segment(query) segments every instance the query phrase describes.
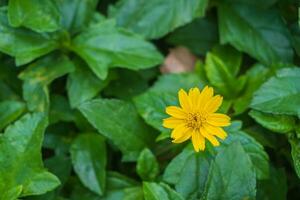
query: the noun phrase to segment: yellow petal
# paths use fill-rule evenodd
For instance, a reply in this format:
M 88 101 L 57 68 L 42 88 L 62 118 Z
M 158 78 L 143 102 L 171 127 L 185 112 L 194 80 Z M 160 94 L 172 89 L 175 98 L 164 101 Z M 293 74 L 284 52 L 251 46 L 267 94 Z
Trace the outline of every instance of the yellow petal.
M 197 108 L 202 109 L 203 109 L 203 108 L 208 101 L 210 101 L 211 97 L 212 99 L 213 93 L 213 88 L 211 87 L 205 86 L 205 87 L 202 91 L 199 96 Z
M 223 140 L 227 137 L 227 134 L 222 128 L 210 125 L 211 124 L 206 124 L 203 126 L 206 131 L 211 134 L 214 135 Z
M 193 131 L 192 136 L 192 143 L 194 148 L 196 152 L 199 152 L 199 150 L 203 151 L 205 148 L 205 138 L 200 134 L 201 133 L 197 131 Z
M 174 139 L 181 138 L 188 130 L 188 129 L 185 124 L 186 123 L 183 123 L 181 124 L 174 129 L 171 134 L 171 137 Z
M 222 126 L 220 127 L 229 126 L 230 124 L 230 117 L 224 114 L 216 113 L 212 113 L 214 114 L 210 114 L 207 119 L 207 123 L 211 124 L 209 125 L 218 126 Z
M 207 132 L 204 128 L 200 128 L 200 133 L 214 145 L 212 146 L 219 146 L 220 143 L 219 142 L 215 137 Z
M 181 108 L 176 106 L 168 106 L 166 109 L 166 113 L 176 118 L 181 119 L 185 119 L 187 117 L 187 113 Z
M 185 120 L 174 118 L 175 117 L 170 117 L 163 120 L 163 125 L 165 128 L 169 128 L 171 129 L 176 127 L 185 122 L 183 121 Z
M 191 107 L 191 103 L 189 98 L 186 92 L 182 89 L 180 89 L 179 93 L 178 91 L 179 102 L 181 106 L 184 109 L 182 110 L 189 111 L 190 111 Z
M 213 113 L 217 111 L 221 105 L 222 103 L 223 98 L 219 95 L 217 95 L 213 97 L 207 102 L 207 105 L 206 103 L 204 110 L 205 108 L 206 112 L 211 113 Z
M 190 129 L 185 130 L 187 131 L 182 135 L 182 137 L 174 139 L 172 142 L 175 143 L 180 143 L 184 142 L 190 138 L 192 134 L 192 129 L 188 128 Z
M 190 99 L 190 101 L 192 105 L 192 107 L 198 106 L 197 105 L 200 93 L 200 91 L 196 86 L 195 88 L 192 88 L 189 90 L 189 94 L 188 95 Z

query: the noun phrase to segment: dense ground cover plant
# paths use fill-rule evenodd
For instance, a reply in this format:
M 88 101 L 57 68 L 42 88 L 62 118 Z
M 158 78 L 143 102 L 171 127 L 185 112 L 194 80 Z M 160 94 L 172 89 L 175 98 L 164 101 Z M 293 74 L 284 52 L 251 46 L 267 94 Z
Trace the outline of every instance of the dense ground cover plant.
M 293 0 L 120 0 L 0 0 L 0 200 L 26 199 L 31 200 L 140 200 L 191 200 L 198 199 L 221 200 L 259 199 L 299 199 L 300 177 L 300 60 L 300 33 L 298 15 L 298 2 Z M 177 127 L 165 121 L 171 112 L 167 107 L 180 105 L 177 94 L 186 95 L 181 91 L 191 91 L 191 95 L 205 91 L 204 86 L 214 87 L 214 106 L 204 108 L 212 113 L 217 112 L 230 117 L 214 127 L 216 136 L 221 139 L 194 138 L 194 143 L 180 140 L 180 144 L 173 144 L 171 137 L 181 139 L 181 132 L 171 133 L 170 128 Z M 168 55 L 169 49 L 177 46 L 185 47 L 194 54 L 188 58 L 197 60 L 195 66 L 181 68 L 182 73 L 161 73 L 178 71 L 172 66 L 159 70 Z M 201 124 L 188 121 L 194 129 L 203 128 Z M 203 115 L 195 119 L 204 120 Z

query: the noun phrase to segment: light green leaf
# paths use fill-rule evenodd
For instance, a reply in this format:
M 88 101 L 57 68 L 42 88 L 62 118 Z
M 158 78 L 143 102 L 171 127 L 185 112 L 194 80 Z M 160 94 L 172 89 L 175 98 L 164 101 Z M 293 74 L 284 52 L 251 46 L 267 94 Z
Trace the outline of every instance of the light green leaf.
M 276 10 L 272 9 L 259 9 L 245 4 L 231 3 L 230 4 L 220 3 L 218 7 L 220 38 L 222 44 L 229 43 L 239 50 L 247 53 L 258 60 L 267 65 L 275 64 L 278 62 L 288 62 L 293 60 L 293 51 L 289 32 L 282 18 Z M 280 39 L 281 43 L 277 43 Z
M 139 117 L 133 105 L 127 102 L 119 100 L 111 99 L 98 99 L 85 102 L 78 107 L 81 112 L 94 127 L 103 135 L 107 138 L 121 150 L 123 154 L 123 160 L 131 161 L 136 160 L 141 150 L 154 140 L 151 138 L 153 137 L 149 129 L 143 122 Z
M 162 62 L 162 56 L 151 43 L 147 42 L 138 36 L 123 29 L 115 27 L 115 24 L 113 20 L 106 20 L 106 21 L 95 24 L 91 26 L 75 38 L 72 43 L 71 49 L 85 60 L 94 73 L 101 79 L 105 79 L 107 75 L 109 67 L 120 67 L 135 70 L 143 69 L 152 67 Z
M 74 169 L 83 184 L 92 191 L 100 195 L 103 195 L 105 190 L 106 168 L 107 159 L 106 158 L 106 147 L 103 139 L 100 135 L 96 134 L 80 134 L 73 142 L 70 150 L 71 154 L 72 161 Z
M 7 100 L 9 101 L 4 101 L 0 102 L 0 130 L 1 130 L 6 126 L 18 118 L 25 110 L 25 105 L 23 102 L 19 101 L 11 100 Z
M 266 113 L 261 112 L 259 111 L 251 110 L 249 113 L 249 114 L 256 122 L 260 124 L 264 127 L 274 132 L 283 133 L 287 133 L 293 130 L 295 126 L 295 121 L 294 117 L 285 115 L 277 115 Z
M 108 84 L 109 80 L 110 79 L 107 79 L 103 81 L 96 77 L 93 73 L 84 62 L 78 60 L 77 59 L 75 63 L 76 67 L 76 70 L 68 75 L 67 86 L 68 95 L 71 107 L 74 108 L 78 106 L 82 103 L 93 98 L 94 97 Z
M 49 106 L 49 98 L 48 85 L 54 80 L 64 75 L 73 71 L 74 67 L 73 63 L 65 56 L 54 54 L 50 55 L 42 58 L 27 67 L 24 71 L 19 74 L 19 78 L 24 81 L 23 88 L 23 94 L 24 98 L 27 102 L 28 108 L 31 111 L 47 111 Z
M 161 183 L 147 182 L 143 182 L 143 186 L 144 196 L 145 200 L 183 200 L 183 199 L 177 192 L 170 188 L 167 184 Z
M 298 115 L 300 118 L 300 86 L 299 82 L 300 78 L 300 68 L 285 68 L 280 70 L 279 70 L 275 76 L 271 78 L 260 87 L 255 93 L 250 106 L 254 109 L 257 110 L 268 113 L 277 114 Z
M 145 148 L 140 154 L 138 159 L 136 169 L 139 176 L 145 181 L 149 181 L 154 180 L 159 173 L 159 164 L 152 152 L 149 149 Z
M 207 54 L 205 62 L 205 69 L 207 77 L 211 84 L 223 95 L 227 98 L 233 98 L 238 95 L 245 85 L 246 79 L 243 75 L 238 78 L 236 76 L 239 71 L 242 59 L 241 53 L 229 47 L 220 47 L 222 46 L 215 48 L 212 52 Z
M 136 106 L 139 113 L 149 125 L 161 131 L 165 131 L 168 130 L 162 127 L 162 123 L 163 119 L 169 117 L 165 112 L 165 107 L 172 105 L 178 105 L 177 95 L 178 91 L 182 88 L 188 90 L 193 87 L 198 87 L 203 88 L 203 83 L 197 75 L 191 73 L 189 74 L 174 74 L 164 75 L 160 77 L 158 81 L 154 85 L 154 86 L 144 93 L 134 98 L 134 102 Z
M 115 7 L 110 7 L 110 16 L 117 19 L 117 25 L 127 28 L 148 38 L 152 39 L 159 38 L 174 30 L 176 28 L 184 25 L 192 21 L 194 18 L 204 16 L 205 12 L 208 2 L 207 0 L 191 0 L 187 1 L 183 0 L 177 0 L 176 3 L 172 0 L 153 0 L 149 1 L 145 0 L 123 0 L 118 2 Z
M 14 27 L 18 27 L 22 26 L 33 30 L 37 32 L 52 32 L 58 30 L 60 26 L 60 14 L 58 10 L 53 2 L 48 0 L 10 0 L 8 6 L 8 16 L 10 24 Z
M 37 58 L 50 52 L 57 48 L 59 44 L 55 40 L 56 35 L 43 34 L 39 34 L 32 31 L 21 28 L 12 28 L 8 23 L 7 14 L 5 8 L 1 8 L 0 11 L 0 51 L 11 56 L 15 57 L 17 65 L 22 65 L 30 62 Z
M 237 142 L 238 143 L 233 143 L 219 152 L 214 161 L 211 168 L 208 176 L 209 176 L 206 186 L 206 192 L 202 198 L 202 199 L 215 200 L 225 200 L 229 199 L 233 200 L 248 199 L 255 199 L 256 193 L 256 179 L 255 172 L 251 164 L 251 160 L 247 154 L 244 150 L 241 144 Z
M 22 186 L 22 192 L 20 196 L 39 195 L 52 190 L 60 184 L 58 178 L 52 174 L 48 172 L 43 168 L 41 150 L 44 131 L 47 125 L 47 121 L 43 113 L 41 113 L 37 114 L 27 114 L 14 124 L 8 127 L 5 131 L 4 135 L 0 136 L 0 193 L 1 194 L 13 188 Z

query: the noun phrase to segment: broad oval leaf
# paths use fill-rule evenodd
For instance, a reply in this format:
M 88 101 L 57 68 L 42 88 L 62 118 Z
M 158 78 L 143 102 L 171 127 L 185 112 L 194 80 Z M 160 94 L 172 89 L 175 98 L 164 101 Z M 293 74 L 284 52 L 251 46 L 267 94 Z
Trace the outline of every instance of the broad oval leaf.
M 197 17 L 204 16 L 205 12 L 208 2 L 208 0 L 191 0 L 187 1 L 183 0 L 178 0 L 175 2 L 172 0 L 150 0 L 152 1 L 144 0 L 123 0 L 118 2 L 115 7 L 111 7 L 110 12 L 110 16 L 117 19 L 117 23 L 118 25 L 129 29 L 135 32 L 143 35 L 147 38 L 155 39 L 163 36 L 169 32 L 173 31 L 177 27 L 184 25 L 190 22 Z
M 60 27 L 60 14 L 58 10 L 53 1 L 45 0 L 10 0 L 8 6 L 8 15 L 9 21 L 12 26 L 17 27 L 23 26 L 33 30 L 37 32 L 52 32 L 58 30 Z
M 150 181 L 155 179 L 159 172 L 159 166 L 158 162 L 153 154 L 149 149 L 145 148 L 140 154 L 138 159 L 137 162 L 136 170 L 138 174 L 142 179 L 146 181 Z
M 151 134 L 150 130 L 143 122 L 139 117 L 134 107 L 131 103 L 124 101 L 113 99 L 96 99 L 94 100 L 88 101 L 80 105 L 79 108 L 81 112 L 94 127 L 103 135 L 107 138 L 121 150 L 123 154 L 123 159 L 129 161 L 137 160 L 139 154 L 147 145 L 153 141 L 153 137 Z
M 5 130 L 5 133 L 0 138 L 0 194 L 5 194 L 3 193 L 18 186 L 22 186 L 22 192 L 19 197 L 25 196 L 42 194 L 52 190 L 57 187 L 60 183 L 59 179 L 55 176 L 47 171 L 43 166 L 42 161 L 41 149 L 44 131 L 47 125 L 47 119 L 43 113 L 36 113 L 32 114 L 28 114 L 23 117 Z M 8 172 L 7 169 L 11 169 Z
M 278 71 L 275 76 L 271 78 L 260 87 L 255 93 L 250 106 L 254 109 L 257 110 L 268 113 L 276 114 L 280 114 L 295 115 L 300 117 L 300 86 L 299 82 L 300 78 L 300 68 L 285 68 Z
M 83 184 L 92 191 L 100 195 L 104 195 L 106 184 L 105 186 L 106 176 L 106 165 L 107 161 L 106 148 L 104 140 L 100 135 L 96 134 L 80 134 L 73 142 L 70 150 L 71 154 L 72 161 L 74 169 Z
M 290 62 L 293 58 L 293 51 L 289 32 L 278 12 L 273 9 L 259 9 L 255 7 L 244 4 L 233 3 L 231 4 L 220 3 L 218 7 L 219 25 L 221 43 L 230 43 L 239 50 L 247 53 L 265 64 L 275 64 L 278 62 Z
M 114 20 L 106 20 L 106 21 L 95 24 L 91 26 L 76 37 L 74 39 L 70 48 L 81 57 L 85 60 L 94 73 L 101 79 L 105 79 L 107 75 L 109 67 L 120 67 L 135 70 L 143 69 L 152 67 L 162 62 L 162 55 L 156 50 L 155 46 L 136 35 L 121 28 L 116 28 Z

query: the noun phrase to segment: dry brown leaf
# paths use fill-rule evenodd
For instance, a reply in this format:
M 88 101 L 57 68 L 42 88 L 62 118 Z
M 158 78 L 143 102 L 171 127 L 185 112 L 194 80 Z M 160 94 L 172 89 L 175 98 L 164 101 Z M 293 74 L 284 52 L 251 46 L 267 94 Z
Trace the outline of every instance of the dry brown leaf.
M 195 55 L 190 52 L 189 49 L 188 49 L 184 47 L 177 47 L 173 49 L 170 49 L 170 51 L 165 60 L 163 64 L 160 68 L 160 71 L 163 73 L 176 73 L 192 71 L 193 70 L 197 59 Z

